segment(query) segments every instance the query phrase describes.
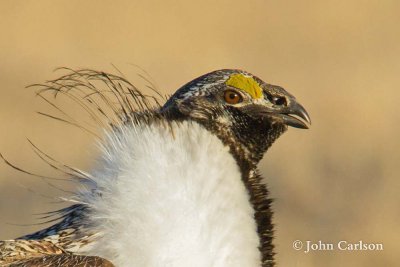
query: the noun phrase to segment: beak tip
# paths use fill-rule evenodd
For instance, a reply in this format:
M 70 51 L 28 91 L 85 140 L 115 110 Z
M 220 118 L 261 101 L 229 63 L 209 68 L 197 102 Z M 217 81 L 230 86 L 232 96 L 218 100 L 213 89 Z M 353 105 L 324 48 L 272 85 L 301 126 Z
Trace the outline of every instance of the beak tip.
M 310 117 L 306 111 L 305 113 L 304 116 L 305 114 L 304 118 L 306 122 L 310 125 L 312 125 L 312 122 Z
M 304 120 L 302 120 L 297 121 L 299 122 L 298 124 L 302 126 L 297 128 L 307 129 L 311 128 L 308 126 L 311 126 L 311 119 L 308 113 L 303 106 L 296 102 L 294 102 L 290 108 L 290 114 L 295 115 Z

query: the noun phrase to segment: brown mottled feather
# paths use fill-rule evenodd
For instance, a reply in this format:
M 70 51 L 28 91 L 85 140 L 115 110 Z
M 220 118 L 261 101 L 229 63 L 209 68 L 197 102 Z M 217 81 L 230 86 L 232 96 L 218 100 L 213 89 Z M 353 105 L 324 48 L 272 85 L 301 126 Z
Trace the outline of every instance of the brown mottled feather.
M 8 267 L 49 267 L 53 266 L 74 267 L 84 267 L 88 266 L 99 267 L 113 267 L 114 265 L 108 261 L 102 258 L 95 256 L 88 256 L 68 254 L 61 254 L 59 255 L 50 255 L 41 257 L 33 258 L 6 265 Z
M 73 266 L 100 266 L 109 267 L 113 266 L 110 262 L 99 257 L 93 256 L 74 255 L 67 252 L 52 242 L 43 240 L 21 240 L 12 240 L 0 241 L 0 266 L 7 267 L 17 266 L 24 267 L 31 267 L 35 266 L 39 267 L 52 266 L 66 266 L 64 267 Z
M 47 255 L 55 255 L 65 253 L 64 250 L 53 243 L 49 241 L 41 240 L 24 240 L 10 240 L 0 241 L 0 266 L 27 258 L 44 256 Z

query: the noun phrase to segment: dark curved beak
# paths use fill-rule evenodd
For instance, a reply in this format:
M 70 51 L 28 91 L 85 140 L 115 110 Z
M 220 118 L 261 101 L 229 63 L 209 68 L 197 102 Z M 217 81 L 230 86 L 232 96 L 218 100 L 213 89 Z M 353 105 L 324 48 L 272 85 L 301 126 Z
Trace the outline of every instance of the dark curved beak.
M 272 108 L 261 105 L 250 105 L 242 107 L 241 106 L 241 110 L 245 112 L 249 115 L 257 118 L 262 117 L 268 117 L 279 122 L 292 127 L 303 129 L 308 129 L 311 124 L 311 119 L 304 107 L 298 103 L 294 98 L 287 97 L 289 104 L 280 106 L 276 106 Z
M 308 129 L 311 124 L 311 120 L 309 115 L 303 106 L 298 103 L 295 101 L 291 101 L 291 102 L 287 108 L 286 108 L 281 112 L 276 114 L 276 116 L 282 118 L 285 124 L 289 126 L 296 127 L 294 128 Z

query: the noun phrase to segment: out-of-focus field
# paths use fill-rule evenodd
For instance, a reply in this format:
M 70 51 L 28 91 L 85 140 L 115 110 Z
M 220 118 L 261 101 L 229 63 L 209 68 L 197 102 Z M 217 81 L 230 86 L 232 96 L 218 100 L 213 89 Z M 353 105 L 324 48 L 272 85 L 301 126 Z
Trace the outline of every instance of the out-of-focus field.
M 27 138 L 60 161 L 88 170 L 96 153 L 91 136 L 70 126 L 39 116 L 34 111 L 51 111 L 26 85 L 58 77 L 53 68 L 64 66 L 74 68 L 86 67 L 115 72 L 111 63 L 121 68 L 133 81 L 138 80 L 136 64 L 148 71 L 163 92 L 170 93 L 196 76 L 221 68 L 240 68 L 250 71 L 268 82 L 281 85 L 297 97 L 310 113 L 314 124 L 309 131 L 291 129 L 274 144 L 261 163 L 261 168 L 275 200 L 276 248 L 278 266 L 397 266 L 400 261 L 400 108 L 400 1 L 296 1 L 267 0 L 237 1 L 52 1 L 1 1 L 0 10 L 0 151 L 8 160 L 33 172 L 49 175 L 59 175 L 37 157 L 30 147 Z M 51 210 L 64 206 L 51 198 L 67 194 L 47 185 L 43 180 L 18 172 L 0 161 L 0 239 L 13 238 L 44 227 L 33 223 L 41 222 L 33 214 Z M 316 251 L 305 253 L 292 249 L 294 240 L 335 243 L 341 240 L 383 243 L 384 251 Z M 59 182 L 57 186 L 70 190 L 70 184 Z M 79 112 L 71 107 L 70 112 Z

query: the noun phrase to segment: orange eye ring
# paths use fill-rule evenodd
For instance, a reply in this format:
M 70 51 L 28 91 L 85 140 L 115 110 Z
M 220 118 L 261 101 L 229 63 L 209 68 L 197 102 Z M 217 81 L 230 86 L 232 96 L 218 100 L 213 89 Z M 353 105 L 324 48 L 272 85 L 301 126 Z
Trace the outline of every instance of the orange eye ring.
M 241 95 L 237 92 L 233 90 L 226 90 L 224 93 L 224 100 L 229 104 L 237 104 L 243 101 L 243 99 Z

